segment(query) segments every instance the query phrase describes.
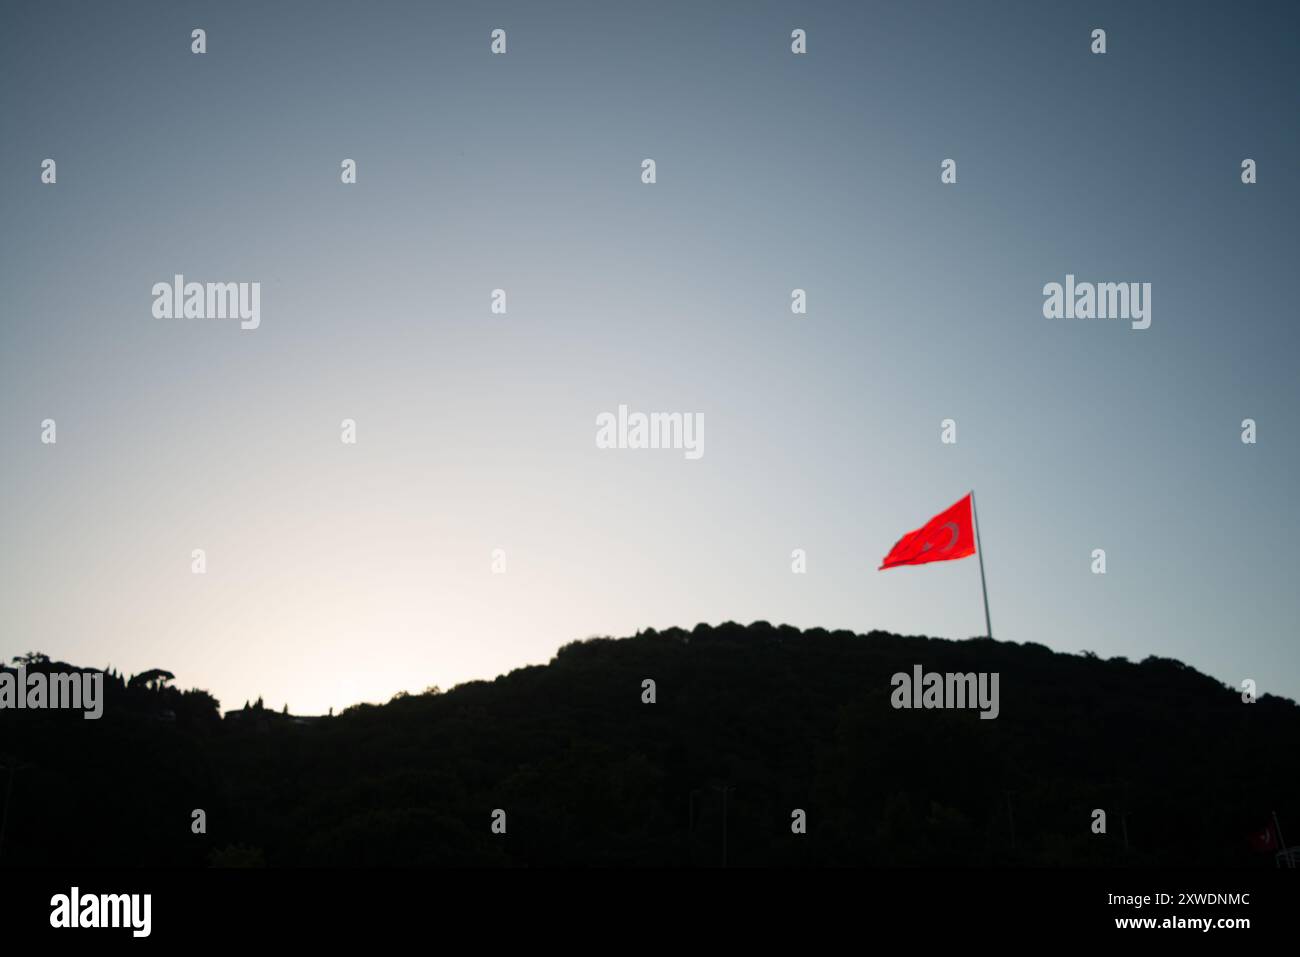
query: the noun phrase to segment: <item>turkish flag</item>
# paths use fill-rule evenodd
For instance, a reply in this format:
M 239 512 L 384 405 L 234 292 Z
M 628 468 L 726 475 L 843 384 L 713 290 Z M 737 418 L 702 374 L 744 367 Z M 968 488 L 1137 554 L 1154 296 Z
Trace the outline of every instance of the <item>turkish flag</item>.
M 1269 824 L 1261 831 L 1252 834 L 1250 839 L 1252 847 L 1257 851 L 1264 852 L 1276 849 L 1277 844 L 1275 832 L 1272 824 Z
M 882 570 L 901 565 L 912 565 L 963 558 L 975 554 L 975 538 L 973 528 L 971 495 L 969 494 L 919 528 L 905 534 L 893 547 L 878 570 Z

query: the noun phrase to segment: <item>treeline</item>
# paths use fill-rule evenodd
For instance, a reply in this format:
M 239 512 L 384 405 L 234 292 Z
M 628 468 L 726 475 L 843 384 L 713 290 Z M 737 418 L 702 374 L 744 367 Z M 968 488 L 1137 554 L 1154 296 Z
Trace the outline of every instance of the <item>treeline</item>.
M 135 683 L 113 676 L 104 717 L 97 722 L 37 712 L 0 712 L 0 764 L 16 767 L 0 865 L 411 865 L 415 866 L 720 865 L 725 841 L 728 865 L 1204 865 L 1273 866 L 1248 841 L 1276 812 L 1300 830 L 1300 706 L 1268 694 L 1246 705 L 1239 692 L 1172 659 L 1149 658 L 1142 662 L 1055 653 L 1040 645 L 794 629 L 760 622 L 587 640 L 566 645 L 548 665 L 520 669 L 495 679 L 359 707 L 309 724 L 253 706 L 223 721 L 210 694 L 172 689 L 167 678 Z M 982 721 L 975 710 L 894 710 L 891 676 L 920 664 L 928 671 L 1000 673 L 1000 717 Z M 206 812 L 206 833 L 191 830 L 195 809 Z M 796 809 L 806 815 L 806 833 L 793 833 Z M 1106 833 L 1095 833 L 1096 810 L 1105 811 Z M 492 830 L 497 810 L 504 812 L 505 834 Z

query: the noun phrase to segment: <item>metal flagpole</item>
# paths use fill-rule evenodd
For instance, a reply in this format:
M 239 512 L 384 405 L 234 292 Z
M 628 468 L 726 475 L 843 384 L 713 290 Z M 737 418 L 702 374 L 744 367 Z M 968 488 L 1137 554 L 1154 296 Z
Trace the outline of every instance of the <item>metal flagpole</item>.
M 975 502 L 975 494 L 972 489 L 971 494 L 972 511 L 981 578 L 988 639 L 992 640 L 991 620 L 990 616 L 984 565 L 982 544 L 980 539 L 977 512 Z
M 1280 829 L 1280 823 L 1276 811 L 1272 811 L 1272 815 L 1275 833 L 1277 836 L 1278 843 L 1281 852 L 1286 854 L 1289 868 L 1295 869 L 1295 862 L 1294 858 L 1288 851 Z

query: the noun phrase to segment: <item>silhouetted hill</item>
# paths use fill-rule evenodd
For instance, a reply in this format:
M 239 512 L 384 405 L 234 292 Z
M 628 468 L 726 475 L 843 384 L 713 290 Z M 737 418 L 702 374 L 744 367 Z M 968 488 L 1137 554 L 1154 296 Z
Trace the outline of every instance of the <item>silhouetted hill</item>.
M 1285 827 L 1300 835 L 1300 706 L 1270 695 L 1245 705 L 1238 692 L 1174 660 L 1150 658 L 1140 664 L 1055 653 L 1040 645 L 794 629 L 759 623 L 576 642 L 562 648 L 551 662 L 441 693 L 402 696 L 306 724 L 250 706 L 241 720 L 218 720 L 217 703 L 206 694 L 113 681 L 102 720 L 30 711 L 0 711 L 0 762 L 31 765 L 16 774 L 0 863 L 358 865 L 718 865 L 723 854 L 723 786 L 730 865 L 1129 864 L 1274 866 L 1246 843 L 1276 809 Z M 999 672 L 1000 717 L 983 721 L 976 710 L 895 710 L 890 677 L 916 665 L 932 672 Z M 191 834 L 191 811 L 207 812 L 207 834 Z M 792 810 L 807 811 L 807 834 L 791 833 Z M 1107 811 L 1107 834 L 1092 834 L 1092 811 Z M 506 812 L 507 834 L 491 833 L 493 810 Z M 642 703 L 644 679 L 655 681 L 656 703 Z

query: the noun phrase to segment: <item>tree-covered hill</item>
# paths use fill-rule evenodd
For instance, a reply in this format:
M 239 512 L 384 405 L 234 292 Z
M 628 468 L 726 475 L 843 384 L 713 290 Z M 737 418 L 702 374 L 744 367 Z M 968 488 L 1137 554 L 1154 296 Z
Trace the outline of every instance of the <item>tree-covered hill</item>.
M 1059 654 L 1039 645 L 793 629 L 759 622 L 574 642 L 542 666 L 306 722 L 251 706 L 221 720 L 211 695 L 172 689 L 166 671 L 128 682 L 108 676 L 104 717 L 92 722 L 70 713 L 0 710 L 0 764 L 15 767 L 0 865 L 85 864 L 109 865 L 720 865 L 725 848 L 729 865 L 1274 865 L 1247 842 L 1275 812 L 1300 835 L 1300 706 L 1268 694 L 1247 705 L 1239 692 L 1172 659 L 1123 660 Z M 924 671 L 999 673 L 999 717 L 982 721 L 977 710 L 895 709 L 891 675 Z M 193 810 L 206 812 L 207 833 L 192 833 Z M 791 830 L 795 809 L 806 812 L 806 834 Z M 1093 833 L 1095 809 L 1106 812 L 1106 834 Z M 505 834 L 492 831 L 496 810 L 504 811 Z M 644 703 L 646 679 L 654 681 L 654 703 Z M 30 668 L 70 669 L 47 661 Z

